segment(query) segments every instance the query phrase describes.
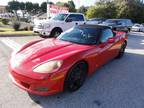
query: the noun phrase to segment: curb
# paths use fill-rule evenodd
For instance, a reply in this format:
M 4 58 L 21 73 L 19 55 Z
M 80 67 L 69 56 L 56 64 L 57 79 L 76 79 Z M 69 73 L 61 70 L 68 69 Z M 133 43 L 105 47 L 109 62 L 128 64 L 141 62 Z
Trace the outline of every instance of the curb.
M 20 37 L 33 36 L 40 36 L 37 34 L 27 35 L 17 34 L 15 35 L 0 35 L 0 37 Z

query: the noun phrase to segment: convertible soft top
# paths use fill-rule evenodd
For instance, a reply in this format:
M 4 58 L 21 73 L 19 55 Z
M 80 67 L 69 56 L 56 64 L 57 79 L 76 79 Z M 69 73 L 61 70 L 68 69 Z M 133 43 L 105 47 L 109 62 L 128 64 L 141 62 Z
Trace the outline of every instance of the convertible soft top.
M 77 27 L 84 28 L 94 28 L 103 30 L 104 29 L 111 29 L 111 27 L 102 25 L 94 25 L 88 24 L 85 24 L 81 25 L 77 25 Z

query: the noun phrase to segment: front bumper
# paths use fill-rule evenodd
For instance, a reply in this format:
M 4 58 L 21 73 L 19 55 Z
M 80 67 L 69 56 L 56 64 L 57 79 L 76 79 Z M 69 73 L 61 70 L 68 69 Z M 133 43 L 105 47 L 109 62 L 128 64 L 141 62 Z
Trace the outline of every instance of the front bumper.
M 139 31 L 141 30 L 138 28 L 133 28 L 130 30 L 138 32 Z
M 43 30 L 38 28 L 37 28 L 33 28 L 33 32 L 35 33 L 39 33 Z
M 32 94 L 34 94 L 44 96 L 55 94 L 59 92 L 62 92 L 63 90 L 64 81 L 65 77 L 64 79 L 65 75 L 64 76 L 65 72 L 63 72 L 58 75 L 56 75 L 44 80 L 39 80 L 26 77 L 16 73 L 17 72 L 11 71 L 10 74 L 10 78 L 11 78 L 13 83 L 17 86 L 26 91 Z
M 43 30 L 39 32 L 40 35 L 45 36 L 50 36 L 51 32 L 49 31 L 43 31 Z

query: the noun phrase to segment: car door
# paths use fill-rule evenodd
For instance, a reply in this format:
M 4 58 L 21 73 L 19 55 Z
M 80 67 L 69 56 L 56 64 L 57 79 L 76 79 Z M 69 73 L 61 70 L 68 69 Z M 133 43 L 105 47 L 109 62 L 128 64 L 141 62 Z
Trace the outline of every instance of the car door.
M 115 47 L 114 49 L 115 45 L 114 47 L 115 42 L 111 43 L 110 44 L 108 40 L 113 38 L 114 39 L 115 39 L 114 34 L 111 29 L 105 29 L 104 31 L 103 29 L 101 36 L 99 40 L 99 46 L 98 44 L 99 52 L 99 64 L 100 66 L 104 64 L 113 58 L 114 58 L 115 54 Z
M 83 15 L 79 14 L 71 14 L 66 18 L 65 22 L 66 22 L 64 31 L 65 30 L 67 30 L 71 28 L 76 25 L 84 24 L 84 22 L 85 20 Z

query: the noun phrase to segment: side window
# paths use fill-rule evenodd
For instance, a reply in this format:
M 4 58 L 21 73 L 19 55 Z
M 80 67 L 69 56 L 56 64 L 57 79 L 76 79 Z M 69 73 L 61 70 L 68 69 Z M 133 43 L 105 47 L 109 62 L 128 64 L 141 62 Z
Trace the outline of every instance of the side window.
M 127 20 L 127 23 L 130 27 L 132 25 L 132 21 L 131 20 Z
M 111 29 L 107 29 L 103 31 L 100 39 L 100 43 L 104 43 L 107 42 L 108 39 L 114 37 L 114 35 Z
M 71 14 L 71 16 L 70 14 L 68 18 L 72 19 L 72 21 L 84 21 L 84 19 L 83 15 L 73 14 Z

